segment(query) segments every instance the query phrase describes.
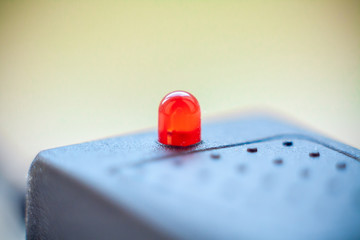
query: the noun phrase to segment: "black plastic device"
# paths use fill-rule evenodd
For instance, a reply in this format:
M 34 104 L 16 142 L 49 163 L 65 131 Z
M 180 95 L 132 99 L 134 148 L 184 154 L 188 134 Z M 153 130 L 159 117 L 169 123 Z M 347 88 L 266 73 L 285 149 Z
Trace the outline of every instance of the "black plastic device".
M 171 148 L 159 145 L 155 131 L 111 138 L 53 149 L 40 152 L 32 163 L 28 178 L 26 229 L 28 239 L 239 239 L 360 239 L 360 151 L 354 148 L 332 140 L 269 116 L 252 115 L 229 118 L 202 124 L 202 142 L 194 147 L 184 148 Z

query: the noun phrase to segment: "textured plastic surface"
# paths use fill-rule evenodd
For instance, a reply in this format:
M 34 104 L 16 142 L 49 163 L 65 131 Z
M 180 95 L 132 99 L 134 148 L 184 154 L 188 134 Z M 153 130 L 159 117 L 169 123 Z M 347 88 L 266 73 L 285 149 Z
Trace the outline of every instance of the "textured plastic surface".
M 195 147 L 185 149 L 167 148 L 157 143 L 157 132 L 151 132 L 106 139 L 43 151 L 34 160 L 29 173 L 27 208 L 27 238 L 35 239 L 177 239 L 360 239 L 360 151 L 356 149 L 269 117 L 263 116 L 248 116 L 221 120 L 203 125 L 203 142 Z

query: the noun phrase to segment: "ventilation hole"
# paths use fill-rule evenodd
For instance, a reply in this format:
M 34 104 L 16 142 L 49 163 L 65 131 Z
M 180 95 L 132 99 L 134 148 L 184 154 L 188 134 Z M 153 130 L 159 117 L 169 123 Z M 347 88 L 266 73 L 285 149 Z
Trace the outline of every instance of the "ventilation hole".
M 246 172 L 247 168 L 248 167 L 244 164 L 240 164 L 239 166 L 238 164 L 237 170 L 239 173 L 243 173 Z
M 310 170 L 307 168 L 305 168 L 300 171 L 300 176 L 304 178 L 308 178 L 310 174 Z
M 173 161 L 173 164 L 178 167 L 182 165 L 183 165 L 183 161 L 179 160 L 181 159 L 175 159 L 177 160 Z
M 211 158 L 216 160 L 219 159 L 220 159 L 220 154 L 216 153 L 212 153 L 210 156 Z
M 272 190 L 276 183 L 276 179 L 274 175 L 269 173 L 267 174 L 263 177 L 261 181 L 262 183 L 262 187 L 266 189 L 267 190 Z
M 336 167 L 337 169 L 342 170 L 346 169 L 346 163 L 342 162 L 338 163 L 337 162 Z
M 283 160 L 281 159 L 276 159 L 272 162 L 276 165 L 282 165 L 283 164 Z
M 293 142 L 291 141 L 286 141 L 282 143 L 284 144 L 282 145 L 289 147 L 293 145 Z
M 117 173 L 119 169 L 116 167 L 110 167 L 108 170 L 109 174 L 113 175 Z
M 320 153 L 318 152 L 313 152 L 308 154 L 310 155 L 308 156 L 315 158 L 315 157 L 319 157 L 320 155 Z
M 256 148 L 247 148 L 247 152 L 252 153 L 256 153 L 258 149 Z
M 209 169 L 201 169 L 198 173 L 198 177 L 202 180 L 208 180 L 210 176 L 210 174 L 208 170 Z
M 327 192 L 331 195 L 338 195 L 343 189 L 343 185 L 341 181 L 340 182 L 338 178 L 334 178 L 329 179 L 325 187 L 326 187 Z

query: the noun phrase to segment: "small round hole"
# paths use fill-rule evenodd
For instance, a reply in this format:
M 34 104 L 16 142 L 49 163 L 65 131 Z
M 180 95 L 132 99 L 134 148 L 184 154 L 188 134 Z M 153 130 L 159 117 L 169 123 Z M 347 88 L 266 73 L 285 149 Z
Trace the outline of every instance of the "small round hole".
M 291 141 L 285 141 L 284 140 L 283 145 L 289 147 L 293 145 L 293 142 Z
M 198 173 L 198 177 L 203 180 L 205 180 L 209 179 L 210 175 L 209 171 L 207 170 L 209 169 L 201 169 Z
M 251 153 L 255 153 L 259 150 L 256 148 L 247 148 L 247 152 Z
M 346 169 L 346 163 L 342 162 L 340 162 L 336 164 L 336 168 L 340 170 L 342 170 Z
M 246 172 L 247 168 L 248 167 L 244 164 L 240 164 L 237 168 L 237 170 L 239 173 L 243 173 Z
M 276 165 L 282 165 L 283 164 L 283 160 L 281 159 L 276 159 L 272 162 Z
M 310 170 L 307 168 L 305 168 L 300 171 L 300 176 L 304 178 L 308 178 L 310 174 Z
M 219 159 L 220 159 L 220 154 L 216 153 L 212 153 L 210 156 L 211 158 L 216 160 Z
M 182 164 L 183 163 L 179 160 L 175 160 L 177 161 L 174 161 L 174 165 L 177 166 L 181 166 Z
M 320 153 L 318 152 L 312 152 L 308 154 L 310 155 L 308 156 L 315 158 L 315 157 L 319 157 L 320 155 Z
M 119 169 L 116 167 L 111 167 L 108 169 L 109 173 L 109 174 L 113 175 L 117 173 Z

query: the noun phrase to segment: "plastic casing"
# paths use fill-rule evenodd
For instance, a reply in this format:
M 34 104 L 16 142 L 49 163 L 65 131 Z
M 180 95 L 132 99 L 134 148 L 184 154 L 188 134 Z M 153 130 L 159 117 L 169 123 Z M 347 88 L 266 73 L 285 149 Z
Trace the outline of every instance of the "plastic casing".
M 190 148 L 168 148 L 158 143 L 156 131 L 110 138 L 42 151 L 36 157 L 31 166 L 28 177 L 26 228 L 28 239 L 301 239 L 360 239 L 360 151 L 356 149 L 267 115 L 256 114 L 247 116 L 232 117 L 202 124 L 202 143 Z M 320 152 L 320 157 L 309 157 L 311 152 Z M 257 148 L 258 152 L 247 152 L 248 147 Z M 293 146 L 284 146 L 283 141 L 291 141 Z

